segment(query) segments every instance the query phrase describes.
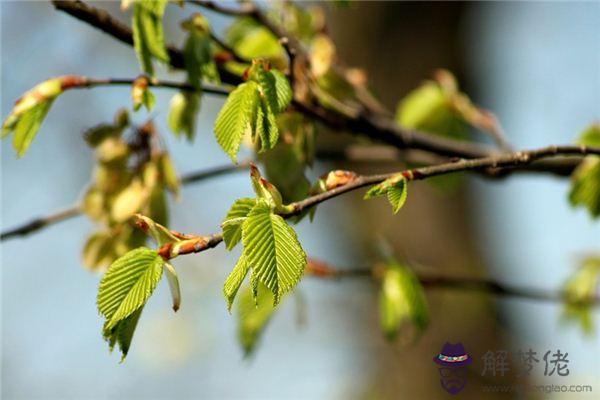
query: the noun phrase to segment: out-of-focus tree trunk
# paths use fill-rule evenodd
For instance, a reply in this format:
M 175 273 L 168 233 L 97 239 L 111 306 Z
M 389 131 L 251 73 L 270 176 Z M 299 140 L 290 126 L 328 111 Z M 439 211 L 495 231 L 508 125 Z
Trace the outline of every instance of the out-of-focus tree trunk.
M 454 3 L 355 2 L 348 8 L 331 11 L 329 31 L 338 47 L 339 56 L 349 65 L 363 68 L 368 72 L 372 87 L 387 108 L 395 110 L 397 102 L 410 90 L 431 76 L 433 70 L 441 67 L 451 69 L 465 84 L 468 78 L 461 69 L 460 39 L 458 29 L 461 16 L 468 4 Z M 378 333 L 377 297 L 373 296 L 373 304 L 363 309 L 366 315 L 352 315 L 353 320 L 366 321 L 353 334 L 370 338 L 361 350 L 360 360 L 364 360 L 363 373 L 371 378 L 364 390 L 364 398 L 396 399 L 447 398 L 447 393 L 440 388 L 438 371 L 432 359 L 445 342 L 462 342 L 476 361 L 470 366 L 469 381 L 460 398 L 482 398 L 481 383 L 481 355 L 487 351 L 504 348 L 492 301 L 481 294 L 434 291 L 428 293 L 431 315 L 431 325 L 416 345 L 388 344 Z M 474 246 L 474 239 L 469 224 L 470 213 L 464 185 L 453 191 L 444 193 L 423 181 L 410 185 L 408 202 L 398 215 L 392 217 L 391 209 L 384 200 L 373 200 L 365 204 L 360 193 L 345 197 L 357 218 L 353 220 L 356 242 L 364 243 L 364 262 L 373 261 L 373 240 L 382 235 L 391 243 L 400 258 L 421 266 L 430 272 L 449 275 L 476 276 L 484 273 Z M 341 164 L 336 167 L 367 173 L 376 171 L 372 166 L 367 170 L 365 164 Z M 398 163 L 378 167 L 381 172 L 400 168 Z

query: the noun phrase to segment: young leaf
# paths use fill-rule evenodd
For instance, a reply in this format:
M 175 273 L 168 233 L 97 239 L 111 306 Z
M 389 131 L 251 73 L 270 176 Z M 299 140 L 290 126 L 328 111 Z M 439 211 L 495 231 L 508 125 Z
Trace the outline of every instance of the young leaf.
M 388 189 L 387 194 L 388 200 L 392 206 L 393 212 L 395 215 L 404 204 L 406 200 L 407 196 L 407 183 L 405 179 L 400 179 L 396 184 L 392 186 Z
M 231 45 L 235 52 L 245 59 L 264 58 L 279 68 L 286 68 L 286 59 L 285 50 L 279 42 L 277 37 L 270 32 L 267 28 L 257 23 L 252 18 L 246 17 L 238 18 L 227 30 L 225 40 Z
M 135 214 L 135 222 L 138 227 L 143 231 L 151 236 L 157 244 L 159 246 L 169 243 L 179 242 L 181 239 L 177 238 L 171 231 L 162 225 L 157 223 L 151 219 L 141 214 Z
M 260 138 L 260 152 L 272 149 L 277 143 L 279 136 L 276 118 L 269 103 L 263 98 L 261 98 L 256 119 L 257 119 L 256 126 L 256 130 Z
M 228 212 L 222 224 L 223 238 L 227 249 L 231 251 L 241 239 L 242 235 L 242 224 L 245 219 L 251 210 L 256 204 L 256 200 L 251 198 L 242 198 L 236 200 Z
M 153 57 L 165 63 L 169 63 L 169 56 L 165 47 L 162 21 L 163 13 L 168 1 L 166 0 L 135 0 L 134 4 L 132 20 L 133 38 L 134 45 L 137 56 L 143 71 L 148 75 L 154 77 L 154 71 L 152 63 L 152 57 Z
M 592 217 L 597 219 L 600 215 L 600 157 L 596 156 L 586 156 L 583 160 L 572 174 L 572 183 L 569 195 L 569 200 L 572 206 L 585 206 Z
M 258 199 L 263 199 L 268 204 L 271 209 L 283 212 L 290 211 L 287 206 L 283 206 L 282 197 L 277 188 L 261 176 L 260 172 L 256 166 L 252 163 L 250 167 L 251 182 L 255 193 Z
M 128 317 L 117 323 L 114 327 L 107 329 L 105 324 L 103 331 L 103 336 L 106 341 L 109 342 L 109 349 L 111 353 L 114 348 L 115 344 L 118 344 L 122 354 L 120 362 L 122 363 L 125 359 L 130 348 L 134 332 L 144 307 L 142 306 Z
M 600 124 L 592 124 L 582 133 L 577 141 L 577 143 L 588 146 L 600 147 Z
M 242 283 L 248 272 L 249 267 L 243 254 L 242 254 L 231 272 L 226 279 L 223 288 L 223 293 L 226 299 L 227 303 L 228 310 L 230 311 L 235 297 Z
M 140 211 L 141 207 L 145 204 L 148 199 L 150 194 L 147 187 L 142 182 L 140 179 L 135 179 L 123 190 L 116 196 L 112 205 L 111 214 L 112 219 L 117 222 L 124 222 L 136 213 Z
M 223 107 L 218 114 L 215 124 L 215 133 L 217 141 L 223 149 L 235 163 L 237 153 L 244 134 L 247 130 L 254 131 L 254 120 L 259 102 L 258 83 L 250 81 L 239 85 L 234 91 L 232 91 L 229 95 Z
M 284 111 L 291 101 L 292 97 L 292 91 L 288 81 L 280 71 L 271 69 L 268 63 L 259 60 L 255 60 L 249 72 L 249 78 L 259 84 L 264 98 L 267 102 L 270 108 L 274 114 L 278 114 Z
M 395 262 L 390 262 L 386 267 L 385 273 L 380 294 L 380 320 L 382 329 L 387 338 L 391 340 L 396 338 L 403 323 L 409 322 L 416 328 L 417 332 L 422 332 L 428 324 L 428 309 L 423 289 L 419 281 L 408 268 Z
M 13 147 L 19 157 L 23 156 L 30 145 L 51 106 L 54 99 L 63 92 L 62 83 L 62 78 L 55 78 L 43 82 L 37 85 L 23 95 L 15 104 L 11 112 L 4 121 L 2 127 L 2 138 L 6 137 L 10 132 L 14 133 L 13 140 Z
M 161 178 L 164 184 L 175 197 L 177 198 L 179 194 L 179 190 L 181 183 L 176 171 L 173 163 L 170 157 L 167 153 L 163 153 L 160 157 L 158 164 Z
M 400 126 L 409 129 L 415 129 L 430 133 L 453 138 L 462 139 L 465 137 L 466 133 L 464 121 L 456 112 L 452 107 L 447 94 L 436 82 L 428 81 L 418 88 L 409 93 L 398 105 L 396 116 L 396 120 Z
M 185 92 L 178 92 L 171 99 L 167 122 L 170 130 L 175 133 L 178 138 L 183 132 L 188 140 L 188 141 L 192 141 L 195 135 L 196 129 L 196 117 L 198 113 L 200 105 L 200 97 L 197 93 Z
M 181 298 L 180 287 L 177 273 L 173 266 L 169 263 L 165 263 L 164 266 L 165 275 L 166 275 L 169 286 L 170 291 L 172 298 L 172 307 L 175 312 L 179 310 L 181 303 Z
M 572 321 L 579 322 L 583 332 L 588 335 L 593 332 L 594 328 L 591 316 L 591 302 L 596 294 L 598 285 L 600 281 L 600 258 L 589 257 L 583 260 L 581 266 L 573 275 L 569 277 L 564 286 L 564 304 L 561 319 L 568 322 Z
M 100 283 L 97 299 L 98 310 L 106 319 L 105 331 L 114 328 L 116 324 L 128 317 L 145 304 L 155 288 L 162 275 L 164 260 L 156 251 L 144 247 L 140 247 L 125 254 L 114 262 L 103 277 Z
M 252 210 L 242 225 L 242 240 L 244 247 L 244 254 L 248 264 L 252 267 L 251 280 L 264 283 L 274 294 L 274 305 L 278 303 L 282 295 L 292 289 L 298 282 L 306 265 L 306 256 L 292 228 L 287 225 L 281 216 L 272 213 L 271 209 L 265 201 L 261 199 Z
M 132 87 L 132 97 L 133 107 L 134 111 L 138 111 L 143 104 L 146 108 L 148 112 L 154 107 L 155 101 L 154 96 L 148 87 L 148 78 L 145 76 L 141 76 L 134 80 Z
M 219 84 L 219 75 L 215 64 L 213 60 L 211 46 L 210 26 L 208 20 L 200 14 L 196 13 L 192 17 L 181 24 L 182 28 L 189 32 L 184 47 L 184 61 L 188 76 L 189 83 L 197 89 L 201 89 L 201 83 L 203 78 Z
M 274 298 L 272 294 L 264 285 L 260 284 L 258 288 L 257 299 L 255 302 L 253 290 L 247 286 L 240 295 L 237 307 L 238 327 L 238 339 L 243 349 L 246 356 L 249 356 L 255 348 L 259 338 L 271 317 L 274 311 Z
M 97 232 L 88 238 L 84 246 L 82 254 L 82 260 L 85 267 L 92 271 L 97 271 L 102 269 L 109 265 L 114 259 L 114 251 L 115 241 L 114 235 L 111 235 L 110 232 Z
M 387 197 L 392 207 L 394 215 L 396 214 L 405 203 L 407 196 L 407 190 L 408 182 L 400 173 L 370 188 L 365 194 L 364 199 L 369 199 L 387 194 Z

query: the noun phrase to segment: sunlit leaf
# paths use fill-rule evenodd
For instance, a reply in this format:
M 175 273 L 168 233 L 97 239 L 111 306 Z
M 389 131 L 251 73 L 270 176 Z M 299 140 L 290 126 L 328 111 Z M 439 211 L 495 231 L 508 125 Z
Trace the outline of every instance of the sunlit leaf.
M 233 91 L 229 95 L 223 107 L 218 114 L 215 124 L 215 133 L 217 141 L 223 149 L 235 163 L 237 156 L 237 152 L 245 132 L 254 130 L 254 120 L 259 101 L 258 83 L 250 81 L 240 85 Z
M 10 113 L 4 121 L 2 125 L 2 138 L 6 137 L 8 134 L 13 133 L 13 147 L 19 157 L 23 156 L 29 147 L 51 106 L 54 99 L 63 92 L 61 78 L 55 78 L 43 82 L 37 85 L 25 93 L 15 104 Z
M 236 264 L 231 272 L 228 276 L 224 284 L 223 289 L 223 293 L 225 298 L 227 302 L 227 307 L 230 311 L 235 297 L 242 283 L 248 272 L 249 267 L 244 256 L 245 255 L 241 255 Z
M 177 92 L 172 98 L 170 104 L 167 122 L 170 130 L 179 136 L 183 133 L 189 141 L 192 141 L 195 135 L 196 129 L 196 118 L 199 111 L 200 103 L 200 97 L 197 93 L 187 92 Z
M 600 156 L 586 156 L 583 160 L 572 174 L 572 182 L 569 194 L 569 200 L 572 206 L 577 207 L 585 207 L 593 218 L 598 218 L 600 215 Z
M 162 19 L 168 0 L 135 0 L 134 3 L 132 20 L 133 40 L 137 56 L 143 71 L 150 76 L 154 77 L 154 70 L 152 62 L 153 57 L 165 63 L 169 63 L 169 56 L 165 48 Z
M 391 340 L 395 339 L 398 335 L 404 323 L 409 323 L 416 329 L 417 333 L 421 332 L 427 327 L 429 321 L 427 304 L 422 286 L 411 270 L 406 267 L 395 262 L 389 262 L 387 263 L 380 294 L 380 320 L 382 329 L 387 338 Z
M 222 224 L 223 236 L 226 247 L 229 250 L 233 249 L 237 243 L 241 240 L 242 234 L 242 224 L 245 219 L 251 210 L 256 204 L 256 200 L 251 198 L 240 198 L 235 201 L 228 212 Z
M 110 266 L 100 282 L 97 300 L 98 311 L 106 318 L 106 325 L 105 330 L 110 330 L 119 322 L 128 317 L 134 312 L 143 306 L 151 295 L 161 277 L 164 263 L 162 258 L 156 251 L 142 247 L 131 251 L 118 259 Z
M 271 209 L 262 199 L 252 210 L 242 225 L 242 240 L 244 247 L 244 253 L 247 262 L 251 268 L 251 279 L 255 282 L 259 281 L 265 284 L 274 294 L 274 304 L 278 303 L 282 295 L 289 291 L 298 283 L 306 265 L 306 256 L 292 228 L 287 225 L 281 216 L 272 213 Z

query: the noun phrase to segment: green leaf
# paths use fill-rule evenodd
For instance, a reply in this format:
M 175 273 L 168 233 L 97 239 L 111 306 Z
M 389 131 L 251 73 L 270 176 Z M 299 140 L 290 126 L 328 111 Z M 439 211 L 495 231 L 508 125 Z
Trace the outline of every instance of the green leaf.
M 167 228 L 148 217 L 141 214 L 135 214 L 135 222 L 137 226 L 152 237 L 159 247 L 160 246 L 170 243 L 178 242 L 182 240 L 173 235 L 171 231 Z
M 97 299 L 98 310 L 106 319 L 105 330 L 111 330 L 121 321 L 128 317 L 143 306 L 151 295 L 161 277 L 165 260 L 155 251 L 144 247 L 140 247 L 127 253 L 112 263 L 100 283 Z
M 125 359 L 129 351 L 135 330 L 143 309 L 143 306 L 130 315 L 130 316 L 119 322 L 113 327 L 109 329 L 105 327 L 103 330 L 103 336 L 105 340 L 109 342 L 109 349 L 111 353 L 116 343 L 118 344 L 122 354 L 120 362 L 122 363 Z
M 236 264 L 231 272 L 226 279 L 223 289 L 223 293 L 226 299 L 227 303 L 228 310 L 230 311 L 234 300 L 237 293 L 242 283 L 248 272 L 249 267 L 243 254 L 238 260 Z
M 173 266 L 169 263 L 165 263 L 164 266 L 165 275 L 166 275 L 172 299 L 172 307 L 175 313 L 179 310 L 181 303 L 181 298 L 180 287 L 177 273 Z
M 140 211 L 149 198 L 150 194 L 147 187 L 146 188 L 140 179 L 134 179 L 127 187 L 117 194 L 112 204 L 111 213 L 112 219 L 116 222 L 123 222 L 132 217 L 135 213 Z
M 82 255 L 82 260 L 85 267 L 92 271 L 98 271 L 108 266 L 114 259 L 115 236 L 108 232 L 101 231 L 93 234 L 87 239 L 84 245 Z
M 233 91 L 229 95 L 223 107 L 218 114 L 215 124 L 215 133 L 217 141 L 234 162 L 236 161 L 236 155 L 244 135 L 247 131 L 254 132 L 254 127 L 255 117 L 259 103 L 258 83 L 249 81 L 240 85 Z
M 272 213 L 271 209 L 265 201 L 261 199 L 252 210 L 242 225 L 242 240 L 244 247 L 244 254 L 248 263 L 251 267 L 251 281 L 264 283 L 274 294 L 274 304 L 278 303 L 282 295 L 289 291 L 298 283 L 306 265 L 306 256 L 292 228 L 287 225 L 281 216 Z
M 18 157 L 22 157 L 30 145 L 41 125 L 55 98 L 63 92 L 62 82 L 62 78 L 55 78 L 43 82 L 37 85 L 25 93 L 15 104 L 11 112 L 4 121 L 2 125 L 2 138 L 6 137 L 9 133 L 14 133 L 13 140 L 13 147 L 16 152 Z
M 578 143 L 583 145 L 596 147 L 600 147 L 600 124 L 592 124 L 582 133 L 577 142 Z
M 52 101 L 47 101 L 36 106 L 24 113 L 20 118 L 14 129 L 13 143 L 13 147 L 16 152 L 18 157 L 22 157 L 25 153 L 33 140 L 46 115 L 50 108 Z
M 270 319 L 274 311 L 274 298 L 272 294 L 264 285 L 260 284 L 258 288 L 256 300 L 252 289 L 248 286 L 244 289 L 240 295 L 237 307 L 238 327 L 238 339 L 243 349 L 246 356 L 249 356 L 255 348 L 259 338 Z
M 261 176 L 260 171 L 252 162 L 250 167 L 252 187 L 258 199 L 262 199 L 271 209 L 279 213 L 289 213 L 294 211 L 293 205 L 283 205 L 282 197 L 278 189 L 272 184 Z
M 181 183 L 178 176 L 173 163 L 170 157 L 167 153 L 163 153 L 160 157 L 159 164 L 160 175 L 162 180 L 164 184 L 176 198 L 179 194 L 179 190 Z
M 256 82 L 259 83 L 263 97 L 274 114 L 278 114 L 284 111 L 291 101 L 292 97 L 292 90 L 285 76 L 280 71 L 272 69 L 264 62 L 257 60 L 259 61 L 254 61 L 249 73 L 249 77 Z
M 592 308 L 592 302 L 596 295 L 598 286 L 600 282 L 600 258 L 594 257 L 588 257 L 582 261 L 581 265 L 574 274 L 569 277 L 565 283 L 563 292 L 564 302 L 561 319 L 566 322 L 578 322 L 584 334 L 591 334 L 594 330 L 594 326 L 591 314 Z
M 240 198 L 242 199 L 237 199 L 231 207 L 222 223 L 223 235 L 224 241 L 227 249 L 232 250 L 241 239 L 242 235 L 242 224 L 249 213 L 256 204 L 256 200 L 251 198 Z
M 186 92 L 178 92 L 171 99 L 167 122 L 169 129 L 175 133 L 178 138 L 183 132 L 190 143 L 195 136 L 196 128 L 196 117 L 198 113 L 200 105 L 200 95 L 196 93 Z
M 260 156 L 267 177 L 281 193 L 284 202 L 288 203 L 301 200 L 308 195 L 310 184 L 305 175 L 305 168 L 311 164 L 314 154 L 314 135 L 315 131 L 313 123 L 297 113 L 287 112 L 277 117 L 278 128 L 281 136 L 277 144 L 271 151 L 263 153 Z
M 464 138 L 466 134 L 464 121 L 457 114 L 452 108 L 447 95 L 441 87 L 437 83 L 429 81 L 411 92 L 399 103 L 396 115 L 396 120 L 400 126 L 409 129 L 413 129 L 448 137 L 460 139 Z
M 273 64 L 280 68 L 286 68 L 286 55 L 283 46 L 279 43 L 278 38 L 274 35 L 266 28 L 258 23 L 253 19 L 249 17 L 243 17 L 236 20 L 226 31 L 226 42 L 230 44 L 234 51 L 243 58 L 248 60 L 258 58 L 268 59 Z
M 272 69 L 270 72 L 274 78 L 276 95 L 277 103 L 277 113 L 281 113 L 288 107 L 291 102 L 293 94 L 292 90 L 288 81 L 284 74 L 281 71 Z
M 127 110 L 123 108 L 116 113 L 114 119 L 114 123 L 103 123 L 86 130 L 83 137 L 90 147 L 95 148 L 97 147 L 107 139 L 118 138 L 122 135 L 123 131 L 129 124 L 129 118 Z
M 196 13 L 189 19 L 182 23 L 182 28 L 189 32 L 183 49 L 185 66 L 188 74 L 188 80 L 195 88 L 200 89 L 203 78 L 216 83 L 220 81 L 218 72 L 212 56 L 210 28 L 208 20 L 200 14 Z
M 423 289 L 419 281 L 410 269 L 395 262 L 390 262 L 386 267 L 385 273 L 380 294 L 380 321 L 382 329 L 387 338 L 391 340 L 395 339 L 400 331 L 402 324 L 408 322 L 414 326 L 418 333 L 422 332 L 428 324 L 428 308 Z
M 256 130 L 260 138 L 260 143 L 261 145 L 260 152 L 272 149 L 277 143 L 279 136 L 276 117 L 267 101 L 263 98 L 261 98 L 260 104 L 257 115 Z
M 600 157 L 596 156 L 586 156 L 583 160 L 572 174 L 572 182 L 569 194 L 569 200 L 572 206 L 582 206 L 587 208 L 592 218 L 598 218 L 600 215 Z
M 406 200 L 407 196 L 407 183 L 405 179 L 401 179 L 393 186 L 388 189 L 387 194 L 388 199 L 391 205 L 392 205 L 393 213 L 396 214 L 404 204 Z
M 169 63 L 169 56 L 165 47 L 162 20 L 165 8 L 168 2 L 167 0 L 135 0 L 133 10 L 132 23 L 134 47 L 143 72 L 154 78 L 154 71 L 152 63 L 152 57 L 153 57 L 165 63 Z
M 397 174 L 374 186 L 369 189 L 365 194 L 364 199 L 369 199 L 387 194 L 388 201 L 389 201 L 395 214 L 399 211 L 406 201 L 407 195 L 407 189 L 408 183 L 402 174 Z
M 154 107 L 155 101 L 155 97 L 149 89 L 148 84 L 148 78 L 144 76 L 141 76 L 134 80 L 132 87 L 132 97 L 133 107 L 134 111 L 138 111 L 143 104 L 148 112 Z

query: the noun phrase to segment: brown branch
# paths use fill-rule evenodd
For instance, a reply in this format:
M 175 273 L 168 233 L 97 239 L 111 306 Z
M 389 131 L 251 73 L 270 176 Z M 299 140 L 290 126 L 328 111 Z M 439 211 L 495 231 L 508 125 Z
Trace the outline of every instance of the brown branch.
M 294 101 L 293 105 L 297 110 L 322 122 L 335 131 L 343 130 L 358 134 L 364 135 L 374 140 L 389 144 L 401 149 L 412 148 L 424 150 L 447 156 L 456 156 L 468 158 L 482 157 L 491 153 L 492 149 L 466 142 L 455 141 L 401 128 L 391 121 L 385 118 L 379 119 L 374 116 L 367 116 L 349 117 L 338 112 L 302 102 Z M 80 1 L 66 1 L 52 0 L 55 7 L 111 35 L 121 41 L 130 45 L 133 41 L 131 30 L 105 12 Z M 172 67 L 182 69 L 184 65 L 181 51 L 172 47 L 168 47 L 171 58 L 170 63 Z M 222 81 L 234 85 L 241 82 L 241 78 L 220 68 L 221 77 Z M 204 7 L 208 3 L 218 11 L 224 10 L 217 3 L 202 1 Z M 261 20 L 268 22 L 268 18 L 258 11 Z M 288 37 L 290 45 L 298 49 L 294 43 L 294 39 Z M 276 25 L 269 21 L 269 27 L 275 29 Z M 256 13 L 257 8 L 252 7 L 252 12 Z M 233 12 L 230 8 L 227 12 Z
M 516 297 L 534 300 L 556 302 L 567 302 L 568 300 L 563 291 L 552 291 L 536 288 L 511 286 L 489 279 L 465 277 L 436 276 L 428 275 L 418 275 L 417 277 L 424 288 L 435 290 L 445 290 L 443 289 L 466 291 L 480 292 L 502 297 Z M 342 269 L 333 267 L 323 262 L 311 259 L 305 270 L 305 274 L 315 277 L 320 278 L 342 279 L 343 278 L 381 278 L 382 272 L 375 268 L 364 268 Z M 590 299 L 586 302 L 578 301 L 569 304 L 600 306 L 600 297 L 596 297 Z
M 284 218 L 290 218 L 309 208 L 345 193 L 370 185 L 377 184 L 400 173 L 406 180 L 422 180 L 431 177 L 465 171 L 474 171 L 484 169 L 496 169 L 510 167 L 515 168 L 522 165 L 526 165 L 541 158 L 575 154 L 584 155 L 591 154 L 600 155 L 600 147 L 572 146 L 551 146 L 543 148 L 478 159 L 461 160 L 451 163 L 412 169 L 394 173 L 363 176 L 358 176 L 346 184 L 327 191 L 290 204 L 292 211 L 279 214 Z M 161 255 L 166 259 L 181 255 L 198 253 L 217 246 L 223 239 L 222 233 L 207 236 L 199 236 L 187 246 L 174 256 L 170 255 L 170 248 L 161 249 Z
M 61 86 L 63 90 L 75 88 L 88 88 L 100 86 L 131 85 L 135 82 L 135 79 L 127 78 L 89 78 L 84 76 L 70 75 L 60 77 L 61 81 Z M 198 89 L 193 86 L 186 83 L 148 78 L 147 83 L 151 87 L 176 89 L 186 91 L 198 91 Z M 207 84 L 203 84 L 200 92 L 218 95 L 228 95 L 230 91 L 230 88 Z
M 79 204 L 75 204 L 63 210 L 39 217 L 35 218 L 27 223 L 21 224 L 14 228 L 3 231 L 0 235 L 0 241 L 3 241 L 32 233 L 54 224 L 82 215 L 82 211 Z M 246 169 L 250 166 L 250 161 L 242 161 L 237 164 L 228 164 L 221 166 L 195 172 L 188 173 L 181 176 L 180 181 L 182 185 L 187 185 L 230 173 L 238 172 Z
M 600 148 L 594 147 L 564 145 L 566 146 L 552 146 L 539 149 L 518 152 L 477 159 L 464 159 L 454 162 L 423 167 L 392 173 L 363 176 L 358 176 L 347 184 L 307 198 L 301 201 L 292 203 L 293 211 L 282 216 L 286 218 L 299 214 L 304 210 L 345 193 L 370 185 L 379 183 L 397 174 L 401 174 L 408 180 L 421 180 L 436 176 L 465 171 L 483 171 L 492 176 L 502 176 L 504 170 L 518 171 L 522 168 L 527 168 L 538 160 L 549 157 L 576 155 L 582 156 L 589 154 L 600 155 Z M 30 222 L 0 234 L 0 241 L 9 238 L 33 232 L 51 224 L 77 216 L 79 212 L 74 212 L 63 216 L 59 213 L 37 218 Z M 243 170 L 249 167 L 251 161 L 244 161 L 238 164 L 230 164 L 203 171 L 190 173 L 181 177 L 182 184 L 187 184 L 229 173 Z M 201 247 L 199 251 L 206 250 Z M 18 233 L 24 229 L 24 233 Z M 70 209 L 79 208 L 74 206 Z
M 399 172 L 365 176 L 359 176 L 347 184 L 317 195 L 309 197 L 301 201 L 294 203 L 294 211 L 290 214 L 295 215 L 306 209 L 339 195 L 362 187 L 379 183 L 400 173 L 407 180 L 420 180 L 436 176 L 465 171 L 487 171 L 493 175 L 505 168 L 516 169 L 521 166 L 526 166 L 540 159 L 559 156 L 572 155 L 584 155 L 591 154 L 600 155 L 600 148 L 596 147 L 576 146 L 564 146 L 551 146 L 543 148 L 475 159 L 463 159 L 453 162 L 417 168 Z
M 81 213 L 79 206 L 75 205 L 60 211 L 40 217 L 34 219 L 29 222 L 5 231 L 0 234 L 0 242 L 14 237 L 23 236 L 53 224 L 75 217 Z

